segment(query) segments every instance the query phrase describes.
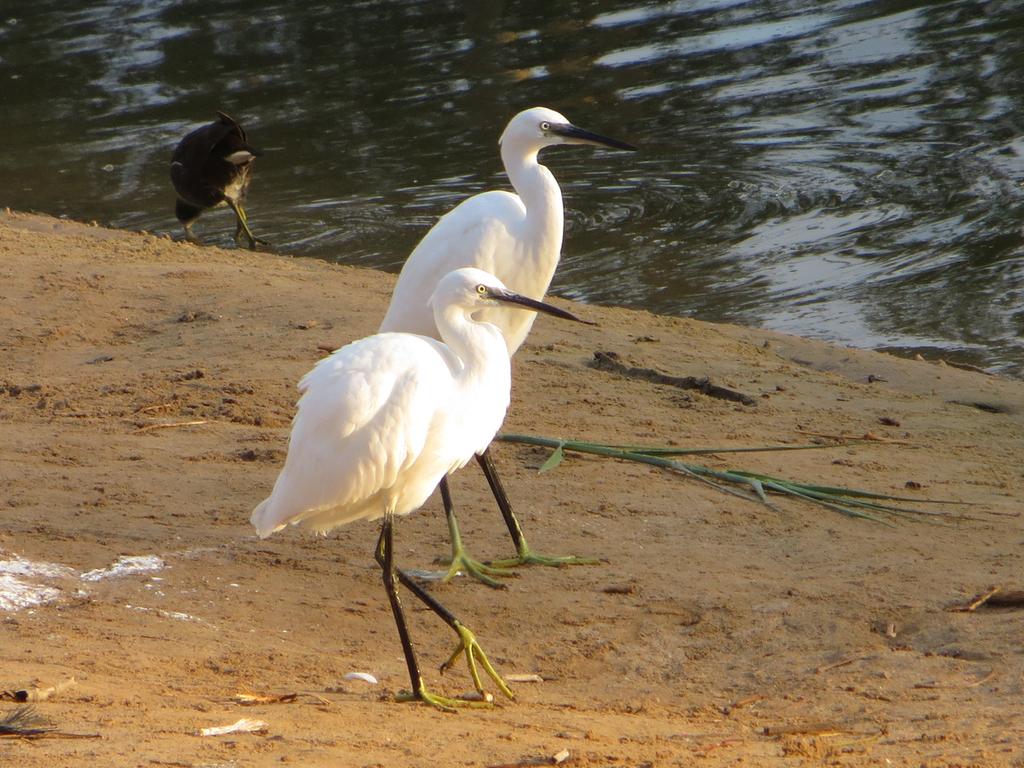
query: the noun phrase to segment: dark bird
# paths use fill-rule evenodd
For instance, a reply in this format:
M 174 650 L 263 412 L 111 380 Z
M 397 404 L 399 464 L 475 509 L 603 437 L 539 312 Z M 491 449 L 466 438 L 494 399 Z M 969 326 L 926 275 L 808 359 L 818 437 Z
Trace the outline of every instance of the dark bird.
M 237 244 L 244 232 L 250 249 L 255 250 L 257 244 L 267 244 L 254 236 L 249 228 L 243 204 L 251 180 L 254 160 L 262 152 L 247 143 L 245 132 L 235 119 L 218 110 L 216 121 L 189 132 L 175 148 L 171 160 L 170 178 L 178 196 L 175 213 L 185 230 L 186 236 L 192 242 L 200 242 L 190 227 L 204 210 L 227 204 L 234 212 L 238 221 L 234 237 Z

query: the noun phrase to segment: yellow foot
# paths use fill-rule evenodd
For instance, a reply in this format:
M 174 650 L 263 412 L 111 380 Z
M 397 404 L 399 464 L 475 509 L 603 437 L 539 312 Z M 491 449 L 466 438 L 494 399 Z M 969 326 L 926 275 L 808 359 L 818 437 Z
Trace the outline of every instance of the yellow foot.
M 448 581 L 460 573 L 465 573 L 490 587 L 505 590 L 506 586 L 492 577 L 506 578 L 518 576 L 506 568 L 489 565 L 475 559 L 463 549 L 454 553 L 448 570 L 441 580 Z
M 446 662 L 440 668 L 442 673 L 451 668 L 460 655 L 465 654 L 474 686 L 477 692 L 486 699 L 488 695 L 484 689 L 477 665 L 479 664 L 498 687 L 501 692 L 510 699 L 514 699 L 514 695 L 505 681 L 492 666 L 482 648 L 477 641 L 473 632 L 457 621 L 454 627 L 460 638 L 460 644 Z
M 550 556 L 534 553 L 531 549 L 527 549 L 514 558 L 502 559 L 488 562 L 489 566 L 499 569 L 506 569 L 526 565 L 539 565 L 553 567 L 562 567 L 572 565 L 596 565 L 601 564 L 601 560 L 568 555 L 564 556 Z
M 402 692 L 397 695 L 396 700 L 400 702 L 418 701 L 432 706 L 444 712 L 455 712 L 460 708 L 493 708 L 493 699 L 476 700 L 446 697 L 429 692 L 421 682 L 418 690 L 414 693 Z
M 254 251 L 258 250 L 258 246 L 267 246 L 272 245 L 267 241 L 260 238 L 245 238 L 247 243 L 247 248 Z M 234 237 L 237 246 L 241 247 L 242 237 Z

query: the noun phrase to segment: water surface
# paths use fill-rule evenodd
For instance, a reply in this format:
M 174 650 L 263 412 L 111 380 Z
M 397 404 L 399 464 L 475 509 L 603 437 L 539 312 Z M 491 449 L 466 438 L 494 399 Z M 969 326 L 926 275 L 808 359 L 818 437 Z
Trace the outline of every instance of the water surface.
M 559 109 L 578 124 L 641 145 L 639 155 L 561 147 L 543 156 L 564 188 L 568 231 L 553 292 L 578 299 L 771 328 L 858 346 L 947 357 L 1018 375 L 1024 372 L 1024 2 L 759 0 L 426 2 L 97 1 L 6 2 L 0 12 L 0 204 L 178 235 L 167 174 L 170 152 L 179 137 L 223 109 L 238 117 L 267 156 L 260 158 L 248 208 L 253 229 L 281 251 L 395 270 L 435 218 L 470 193 L 505 185 L 495 142 L 508 118 L 522 107 L 541 104 Z M 204 215 L 195 228 L 209 243 L 230 244 L 231 212 Z

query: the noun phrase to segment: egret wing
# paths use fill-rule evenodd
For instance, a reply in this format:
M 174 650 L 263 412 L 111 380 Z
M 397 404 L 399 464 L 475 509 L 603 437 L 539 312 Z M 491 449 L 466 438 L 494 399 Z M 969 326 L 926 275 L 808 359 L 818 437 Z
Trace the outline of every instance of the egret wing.
M 320 362 L 300 383 L 301 396 L 292 429 L 287 458 L 270 497 L 254 510 L 251 520 L 262 537 L 290 523 L 306 522 L 321 532 L 356 519 L 379 516 L 400 477 L 422 453 L 434 415 L 452 382 L 447 363 L 433 340 L 402 334 L 380 334 L 349 345 Z

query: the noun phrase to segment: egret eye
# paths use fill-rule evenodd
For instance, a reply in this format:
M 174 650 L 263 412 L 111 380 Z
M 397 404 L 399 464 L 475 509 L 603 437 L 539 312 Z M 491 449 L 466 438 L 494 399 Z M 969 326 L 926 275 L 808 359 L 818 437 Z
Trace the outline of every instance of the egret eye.
M 546 121 L 544 121 L 540 123 L 540 129 L 544 132 L 548 132 L 550 129 L 550 123 Z
M 476 289 L 477 293 L 483 296 L 487 294 L 487 288 L 484 284 L 479 284 Z

